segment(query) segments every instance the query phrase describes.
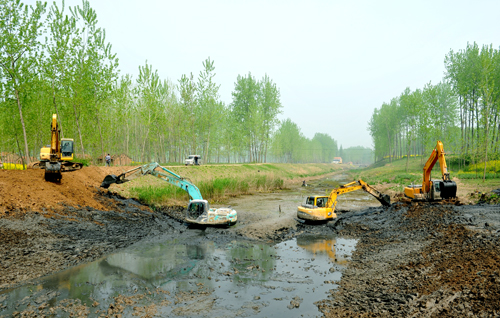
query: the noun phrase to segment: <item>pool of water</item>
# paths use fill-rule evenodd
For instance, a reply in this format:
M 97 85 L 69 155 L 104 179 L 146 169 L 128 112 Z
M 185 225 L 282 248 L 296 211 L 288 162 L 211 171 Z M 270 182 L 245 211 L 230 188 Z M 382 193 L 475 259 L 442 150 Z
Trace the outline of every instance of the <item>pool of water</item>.
M 154 315 L 165 316 L 214 317 L 245 317 L 249 316 L 270 317 L 315 317 L 321 315 L 314 302 L 327 298 L 330 289 L 335 289 L 341 277 L 340 269 L 348 263 L 357 241 L 329 236 L 300 236 L 294 239 L 276 244 L 269 244 L 244 241 L 236 241 L 220 246 L 208 240 L 201 244 L 193 244 L 179 239 L 175 240 L 158 238 L 153 242 L 141 242 L 91 263 L 80 265 L 40 279 L 33 283 L 0 292 L 0 317 L 15 315 L 20 312 L 58 317 L 79 316 L 98 317 L 102 315 L 120 314 L 124 317 Z

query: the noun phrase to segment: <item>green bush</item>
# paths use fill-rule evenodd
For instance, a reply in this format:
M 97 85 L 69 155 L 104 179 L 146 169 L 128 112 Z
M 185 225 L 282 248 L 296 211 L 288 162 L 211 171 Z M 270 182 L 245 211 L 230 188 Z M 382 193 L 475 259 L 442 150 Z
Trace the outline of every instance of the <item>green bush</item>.
M 461 172 L 457 174 L 457 177 L 460 179 L 482 179 L 483 177 L 483 173 L 481 172 L 476 173 L 474 172 Z M 490 173 L 486 173 L 485 178 L 488 179 L 495 179 L 500 178 L 500 174 Z
M 84 167 L 85 166 L 89 166 L 91 162 L 89 161 L 91 160 L 81 158 L 77 158 L 75 157 L 73 161 L 74 162 L 82 163 Z
M 494 173 L 495 172 L 500 173 L 500 160 L 491 160 L 493 161 L 488 161 L 486 164 L 486 171 Z M 474 172 L 475 174 L 476 170 L 479 173 L 484 171 L 484 161 L 473 165 L 469 165 L 465 170 L 465 171 Z
M 141 202 L 149 205 L 162 202 L 169 198 L 173 198 L 185 196 L 187 197 L 187 193 L 183 190 L 179 188 L 166 186 L 167 187 L 156 187 L 149 186 L 143 187 L 132 188 L 131 191 L 137 199 Z
M 248 193 L 250 186 L 249 188 L 249 183 L 247 181 L 243 180 L 242 180 L 238 183 L 238 187 L 237 189 L 242 193 Z
M 273 181 L 273 188 L 276 189 L 280 189 L 282 188 L 284 184 L 284 180 L 278 177 L 276 177 Z
M 258 189 L 264 189 L 266 188 L 267 176 L 265 175 L 257 175 L 255 179 L 255 188 Z

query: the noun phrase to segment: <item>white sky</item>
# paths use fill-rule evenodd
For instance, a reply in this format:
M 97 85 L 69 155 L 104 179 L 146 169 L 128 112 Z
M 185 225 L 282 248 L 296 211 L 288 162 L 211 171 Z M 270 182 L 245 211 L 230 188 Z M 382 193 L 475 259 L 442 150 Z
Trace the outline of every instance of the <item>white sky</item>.
M 438 1 L 382 1 L 252 1 L 236 0 L 230 1 L 90 0 L 91 7 L 96 10 L 100 26 L 106 30 L 107 38 L 119 58 L 122 74 L 128 73 L 137 76 L 139 65 L 144 65 L 146 59 L 161 76 L 176 83 L 182 74 L 199 74 L 204 60 L 208 57 L 215 61 L 216 82 L 220 84 L 221 99 L 228 105 L 232 100 L 231 94 L 237 76 L 251 73 L 259 80 L 267 73 L 280 89 L 283 112 L 280 119 L 289 118 L 300 126 L 305 137 L 312 138 L 316 132 L 327 133 L 344 147 L 359 146 L 372 147 L 372 141 L 368 131 L 368 122 L 375 108 L 397 96 L 408 86 L 412 89 L 421 88 L 430 81 L 435 84 L 442 80 L 444 73 L 444 57 L 451 49 L 457 51 L 465 48 L 468 41 L 499 47 L 500 25 L 500 1 Z M 81 1 L 66 1 L 66 6 L 81 5 Z

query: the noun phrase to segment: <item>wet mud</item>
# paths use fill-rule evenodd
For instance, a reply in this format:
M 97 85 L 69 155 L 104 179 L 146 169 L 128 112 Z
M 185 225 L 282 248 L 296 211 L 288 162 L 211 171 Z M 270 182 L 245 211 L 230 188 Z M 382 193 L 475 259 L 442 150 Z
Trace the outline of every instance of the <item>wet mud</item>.
M 41 208 L 31 211 L 27 205 L 17 210 L 13 204 L 15 197 L 5 200 L 9 205 L 0 221 L 0 268 L 0 317 L 21 316 L 89 317 L 218 316 L 235 317 L 250 316 L 269 317 L 292 316 L 317 317 L 495 317 L 500 315 L 500 205 L 460 205 L 460 201 L 436 203 L 395 202 L 389 207 L 381 207 L 377 201 L 362 191 L 353 192 L 339 197 L 338 218 L 328 223 L 314 225 L 297 223 L 294 219 L 297 207 L 307 195 L 322 195 L 345 180 L 345 176 L 337 176 L 310 182 L 307 187 L 297 187 L 276 193 L 262 193 L 232 199 L 228 204 L 238 211 L 238 224 L 228 228 L 192 228 L 183 223 L 184 207 L 165 207 L 153 210 L 131 199 L 126 199 L 106 191 L 97 192 L 89 206 L 58 204 L 58 209 Z

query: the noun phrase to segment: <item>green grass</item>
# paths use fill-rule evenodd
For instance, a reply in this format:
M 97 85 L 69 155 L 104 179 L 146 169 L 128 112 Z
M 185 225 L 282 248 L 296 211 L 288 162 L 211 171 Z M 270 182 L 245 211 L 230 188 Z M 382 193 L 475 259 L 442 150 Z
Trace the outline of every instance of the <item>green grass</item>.
M 213 202 L 222 202 L 228 197 L 257 192 L 267 192 L 286 188 L 289 182 L 299 182 L 305 178 L 322 176 L 343 168 L 337 166 L 333 167 L 329 164 L 247 164 L 243 165 L 173 167 L 169 169 L 189 180 L 199 188 L 203 198 Z M 122 189 L 129 192 L 130 196 L 137 198 L 143 203 L 156 205 L 188 202 L 188 195 L 182 190 L 161 180 L 154 178 L 139 178 L 122 185 Z
M 460 179 L 483 179 L 483 173 L 482 171 L 477 173 L 475 172 L 459 172 L 456 176 Z M 485 179 L 500 179 L 500 174 L 498 173 L 494 173 L 488 172 L 484 175 Z
M 179 188 L 173 187 L 163 187 L 147 186 L 145 187 L 139 187 L 130 189 L 132 194 L 141 202 L 150 205 L 156 205 L 160 204 L 166 200 L 171 199 L 178 199 L 184 201 L 188 201 L 189 197 L 187 193 L 183 190 Z
M 421 163 L 421 158 L 410 158 L 408 166 L 408 172 L 406 169 L 406 159 L 393 160 L 392 164 L 385 160 L 377 163 L 364 169 L 354 169 L 349 171 L 349 174 L 355 179 L 361 179 L 370 184 L 377 184 L 392 183 L 400 185 L 410 185 L 412 182 L 417 184 L 422 182 L 423 165 L 426 163 Z M 440 174 L 439 165 L 435 166 L 432 172 L 432 178 L 437 178 Z

